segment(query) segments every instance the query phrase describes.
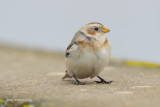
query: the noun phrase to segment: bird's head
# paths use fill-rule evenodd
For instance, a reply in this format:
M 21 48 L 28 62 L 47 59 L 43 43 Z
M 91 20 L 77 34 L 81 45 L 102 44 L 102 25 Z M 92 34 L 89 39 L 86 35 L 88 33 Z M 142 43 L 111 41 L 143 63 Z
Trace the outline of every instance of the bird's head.
M 110 30 L 104 27 L 101 23 L 93 22 L 94 23 L 89 23 L 84 26 L 80 29 L 81 31 L 85 32 L 85 34 L 92 36 L 96 36 L 94 37 L 104 35 L 106 33 L 110 31 Z

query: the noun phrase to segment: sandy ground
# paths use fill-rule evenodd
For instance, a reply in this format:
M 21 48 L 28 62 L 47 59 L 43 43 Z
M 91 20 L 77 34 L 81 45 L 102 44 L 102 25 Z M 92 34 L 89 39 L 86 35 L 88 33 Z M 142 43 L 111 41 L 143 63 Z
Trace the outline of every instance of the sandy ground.
M 33 107 L 83 107 L 81 106 L 88 107 L 135 107 L 160 107 L 160 68 L 153 68 L 135 67 L 119 66 L 113 63 L 108 66 L 100 75 L 102 77 L 106 80 L 113 80 L 114 82 L 108 85 L 106 84 L 97 84 L 92 81 L 98 80 L 98 78 L 80 80 L 88 83 L 85 85 L 73 85 L 73 79 L 69 79 L 62 81 L 61 79 L 65 72 L 64 56 L 60 54 L 56 53 L 50 53 L 38 51 L 31 51 L 19 49 L 12 48 L 0 47 L 0 106 L 3 107 L 4 104 L 7 107 L 16 106 Z M 22 100 L 28 100 L 26 101 L 8 101 L 12 99 L 13 100 L 17 99 Z M 27 101 L 30 99 L 32 101 Z

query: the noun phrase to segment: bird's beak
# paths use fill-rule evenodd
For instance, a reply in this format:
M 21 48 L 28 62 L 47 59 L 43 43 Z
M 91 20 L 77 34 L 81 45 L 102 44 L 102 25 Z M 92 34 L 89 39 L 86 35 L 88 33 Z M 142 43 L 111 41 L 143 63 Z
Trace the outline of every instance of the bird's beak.
M 110 30 L 106 28 L 103 28 L 102 32 L 103 31 L 105 33 L 109 32 Z

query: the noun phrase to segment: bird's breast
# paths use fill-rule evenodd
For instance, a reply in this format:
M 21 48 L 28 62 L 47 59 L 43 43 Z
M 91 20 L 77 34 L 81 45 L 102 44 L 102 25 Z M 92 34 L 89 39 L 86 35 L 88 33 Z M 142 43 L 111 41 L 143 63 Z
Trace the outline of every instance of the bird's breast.
M 76 43 L 77 47 L 71 49 L 75 50 L 71 52 L 71 57 L 67 58 L 67 64 L 66 64 L 68 69 L 73 73 L 71 74 L 76 74 L 78 78 L 82 78 L 93 77 L 97 75 L 107 64 L 109 62 L 110 56 L 110 46 L 108 41 L 104 41 L 103 44 L 98 44 L 94 42 L 78 42 Z

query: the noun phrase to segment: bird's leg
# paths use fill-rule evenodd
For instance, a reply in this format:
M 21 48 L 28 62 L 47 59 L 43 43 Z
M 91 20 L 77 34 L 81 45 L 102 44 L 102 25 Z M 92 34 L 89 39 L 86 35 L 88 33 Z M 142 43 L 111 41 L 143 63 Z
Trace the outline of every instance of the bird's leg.
M 101 80 L 99 81 L 95 81 L 96 83 L 109 84 L 113 82 L 114 81 L 106 81 L 102 78 L 100 76 L 96 76 Z
M 85 83 L 79 81 L 75 75 L 72 76 L 75 80 L 74 84 L 79 85 L 85 85 Z

